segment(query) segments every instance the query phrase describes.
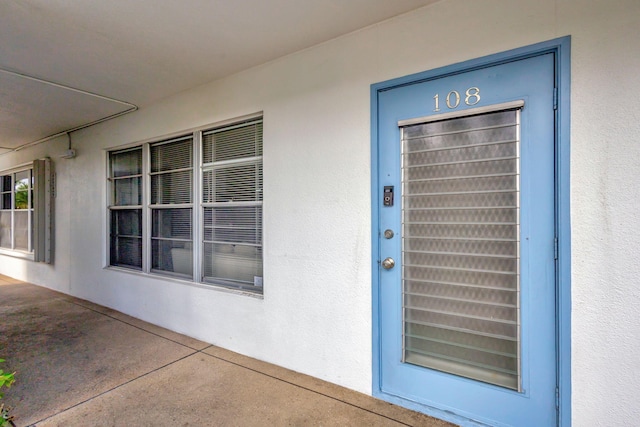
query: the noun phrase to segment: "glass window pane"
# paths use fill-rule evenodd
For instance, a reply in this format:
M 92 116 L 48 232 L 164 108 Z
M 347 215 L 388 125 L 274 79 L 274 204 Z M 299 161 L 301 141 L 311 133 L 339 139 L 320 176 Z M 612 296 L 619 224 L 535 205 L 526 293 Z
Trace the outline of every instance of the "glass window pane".
M 191 242 L 177 241 L 154 239 L 152 242 L 152 269 L 154 270 L 172 273 L 185 276 L 192 277 L 193 273 L 192 259 L 192 246 Z
M 205 243 L 204 248 L 203 261 L 204 265 L 203 267 L 205 279 L 211 280 L 225 284 L 226 281 L 231 285 L 247 284 L 253 286 L 260 286 L 262 282 L 263 271 L 262 258 L 262 248 L 256 246 L 229 244 L 223 244 Z
M 262 201 L 262 182 L 263 178 L 262 163 L 249 164 L 206 170 L 203 174 L 203 198 L 204 202 L 256 201 Z
M 141 225 L 142 219 L 142 211 L 139 209 L 134 209 L 130 210 L 120 210 L 112 211 L 112 232 L 119 235 L 136 236 L 141 237 L 142 229 Z
M 12 192 L 11 175 L 3 175 L 1 176 L 0 177 L 0 192 Z
M 141 177 L 133 177 L 131 178 L 126 178 L 115 180 L 113 181 L 114 195 L 114 205 L 118 206 L 135 205 L 140 205 L 142 202 L 142 196 L 141 191 L 142 187 L 141 182 Z
M 125 266 L 138 268 L 142 267 L 142 209 L 134 209 L 132 210 L 117 210 L 111 211 L 111 242 L 110 261 L 111 265 L 120 266 Z
M 2 211 L 0 214 L 0 247 L 5 248 L 12 249 L 11 236 L 11 225 L 12 211 Z
M 172 142 L 155 144 L 151 146 L 151 172 L 169 171 L 191 167 L 193 162 L 193 146 L 191 137 Z
M 180 208 L 178 209 L 154 209 L 152 212 L 152 243 L 151 247 L 152 259 L 152 264 L 151 269 L 191 277 L 193 273 L 192 263 L 193 257 L 192 251 L 193 247 L 192 242 L 192 208 Z
M 206 241 L 243 243 L 247 244 L 262 245 L 262 206 L 242 206 L 240 207 L 231 207 L 209 208 L 204 208 L 204 240 Z
M 142 265 L 142 239 L 133 237 L 112 236 L 111 245 L 111 252 L 110 265 L 117 266 L 141 269 Z
M 30 182 L 30 169 L 25 171 L 20 171 L 15 174 L 15 183 L 14 187 L 15 191 L 15 209 L 27 209 L 31 206 L 29 204 Z
M 30 180 L 31 170 L 26 170 L 15 173 L 15 190 L 18 191 L 28 190 L 30 187 Z
M 29 191 L 18 191 L 15 195 L 15 209 L 29 209 Z
M 151 204 L 170 204 L 191 203 L 192 197 L 192 170 L 183 171 L 159 174 L 151 176 Z
M 193 144 L 191 138 L 166 143 L 162 143 L 151 146 L 151 170 L 155 173 L 151 177 L 151 204 L 174 204 L 191 203 L 192 199 L 192 186 L 193 172 L 191 168 L 193 163 Z
M 0 209 L 5 210 L 10 210 L 11 208 L 11 198 L 12 194 L 10 193 L 3 193 L 0 199 Z
M 183 208 L 181 209 L 154 209 L 152 212 L 152 237 L 157 238 L 166 238 L 192 240 L 192 210 L 189 208 Z
M 203 163 L 208 163 L 243 158 L 262 156 L 262 142 L 263 126 L 262 122 L 232 128 L 207 132 L 203 136 Z
M 29 251 L 29 211 L 22 211 L 20 212 L 14 212 L 14 235 L 15 245 L 14 249 L 24 251 Z
M 30 223 L 29 225 L 32 232 L 31 231 L 30 244 L 31 252 L 34 252 L 34 239 L 35 235 L 34 224 L 34 213 L 33 208 L 30 212 Z
M 111 161 L 111 177 L 121 177 L 125 176 L 138 175 L 142 173 L 142 148 L 138 148 L 132 150 L 115 153 L 111 153 L 110 157 Z

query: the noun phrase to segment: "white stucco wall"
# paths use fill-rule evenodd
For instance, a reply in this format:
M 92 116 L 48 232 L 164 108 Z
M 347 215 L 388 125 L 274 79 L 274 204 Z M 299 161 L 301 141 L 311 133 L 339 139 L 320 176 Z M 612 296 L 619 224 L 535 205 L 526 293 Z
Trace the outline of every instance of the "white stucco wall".
M 573 426 L 632 425 L 640 418 L 640 377 L 634 374 L 640 355 L 640 285 L 638 212 L 640 180 L 638 171 L 640 120 L 640 5 L 639 1 L 536 0 L 445 0 L 431 6 L 178 95 L 124 117 L 72 134 L 78 157 L 72 160 L 57 159 L 67 145 L 64 138 L 0 158 L 0 170 L 50 154 L 56 161 L 58 192 L 56 204 L 56 264 L 50 267 L 0 255 L 0 272 L 85 298 L 221 346 L 371 394 L 371 356 L 370 84 L 566 35 L 572 35 L 571 148 L 572 312 L 572 402 Z M 264 175 L 265 290 L 264 299 L 106 269 L 106 217 L 105 148 L 152 138 L 260 111 L 264 112 Z

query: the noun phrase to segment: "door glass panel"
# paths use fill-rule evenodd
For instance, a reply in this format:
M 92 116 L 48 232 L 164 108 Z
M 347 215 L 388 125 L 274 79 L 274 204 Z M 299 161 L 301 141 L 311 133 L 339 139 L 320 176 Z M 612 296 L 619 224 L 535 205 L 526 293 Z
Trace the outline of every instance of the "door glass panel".
M 403 199 L 402 203 L 403 239 L 402 243 L 403 315 L 403 361 L 516 390 L 520 390 L 519 216 L 519 110 L 509 110 L 416 124 L 402 128 L 402 173 Z

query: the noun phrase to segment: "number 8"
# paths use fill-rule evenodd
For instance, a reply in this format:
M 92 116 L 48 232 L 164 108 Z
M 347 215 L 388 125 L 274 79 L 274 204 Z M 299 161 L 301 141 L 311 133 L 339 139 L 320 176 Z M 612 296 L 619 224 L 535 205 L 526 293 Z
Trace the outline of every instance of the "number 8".
M 480 89 L 477 87 L 470 87 L 465 93 L 466 97 L 465 98 L 465 104 L 470 106 L 473 105 L 477 104 L 480 100 Z M 475 102 L 470 102 L 470 98 L 475 98 Z

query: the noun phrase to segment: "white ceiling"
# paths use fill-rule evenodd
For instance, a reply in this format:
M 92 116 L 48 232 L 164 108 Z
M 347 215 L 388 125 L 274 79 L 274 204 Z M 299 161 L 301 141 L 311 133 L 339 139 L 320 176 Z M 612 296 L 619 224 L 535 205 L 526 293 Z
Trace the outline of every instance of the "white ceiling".
M 143 107 L 168 96 L 314 45 L 431 3 L 435 0 L 0 0 L 0 148 L 0 154 L 58 133 L 137 107 Z

